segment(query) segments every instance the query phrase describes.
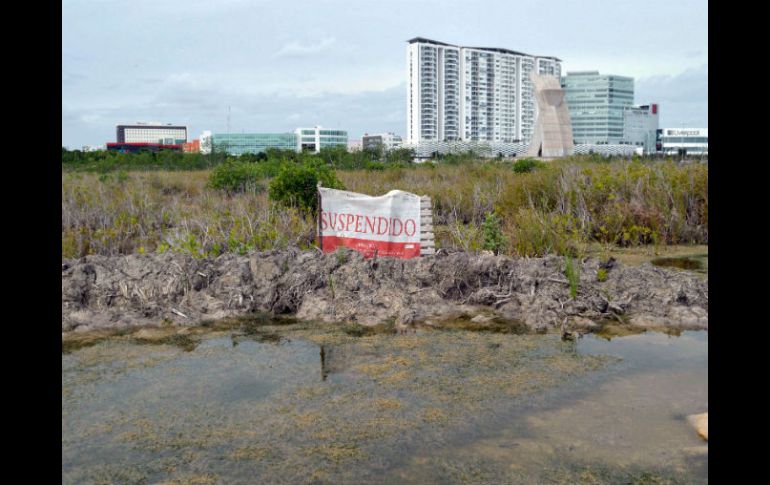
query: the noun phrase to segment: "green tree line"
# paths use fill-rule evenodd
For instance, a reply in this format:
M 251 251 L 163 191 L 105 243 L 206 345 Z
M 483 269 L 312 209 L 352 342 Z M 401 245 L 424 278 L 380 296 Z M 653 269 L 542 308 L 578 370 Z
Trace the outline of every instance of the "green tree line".
M 414 157 L 413 151 L 409 149 L 384 150 L 380 148 L 349 152 L 345 146 L 321 148 L 320 153 L 302 152 L 298 153 L 292 150 L 270 149 L 260 153 L 235 156 L 216 150 L 209 154 L 191 153 L 163 150 L 157 152 L 145 151 L 134 153 L 125 153 L 107 150 L 91 152 L 62 148 L 62 169 L 70 171 L 105 172 L 116 170 L 130 171 L 135 170 L 201 170 L 213 168 L 226 162 L 235 163 L 264 164 L 268 166 L 281 164 L 287 162 L 318 164 L 322 163 L 336 169 L 348 170 L 363 169 L 380 170 L 393 165 L 403 166 L 410 164 Z

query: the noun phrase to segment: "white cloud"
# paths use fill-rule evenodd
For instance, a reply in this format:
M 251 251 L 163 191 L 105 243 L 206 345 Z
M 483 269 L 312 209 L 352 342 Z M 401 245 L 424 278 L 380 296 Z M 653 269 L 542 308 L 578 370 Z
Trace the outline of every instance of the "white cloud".
M 85 114 L 80 117 L 81 119 L 84 123 L 95 124 L 99 123 L 102 121 L 102 117 L 100 115 L 96 114 Z
M 284 84 L 281 88 L 275 89 L 300 98 L 315 97 L 332 94 L 352 95 L 373 92 L 380 92 L 391 89 L 403 84 L 405 76 L 402 71 L 369 70 L 365 72 L 340 71 L 334 76 L 328 75 L 321 79 L 310 82 L 300 82 Z
M 312 43 L 304 45 L 296 41 L 290 43 L 283 46 L 273 57 L 277 58 L 296 57 L 302 57 L 317 54 L 330 48 L 337 40 L 333 37 L 325 37 L 315 44 Z

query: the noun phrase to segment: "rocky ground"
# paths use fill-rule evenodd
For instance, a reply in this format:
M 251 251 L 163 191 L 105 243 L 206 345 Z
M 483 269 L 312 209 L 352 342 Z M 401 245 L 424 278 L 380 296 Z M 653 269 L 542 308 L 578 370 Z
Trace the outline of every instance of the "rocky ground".
M 462 318 L 478 321 L 519 321 L 537 331 L 564 324 L 587 329 L 608 318 L 627 324 L 648 327 L 663 326 L 701 330 L 708 327 L 708 280 L 694 273 L 644 264 L 630 267 L 617 262 L 611 263 L 606 281 L 597 281 L 598 259 L 582 260 L 577 297 L 572 300 L 562 257 L 522 258 L 440 251 L 438 255 L 407 260 L 387 258 L 367 260 L 353 250 L 323 255 L 318 251 L 287 250 L 258 253 L 246 256 L 228 254 L 212 259 L 198 259 L 175 253 L 134 255 L 111 257 L 97 255 L 62 261 L 62 332 L 158 325 L 165 321 L 182 326 L 259 311 L 325 322 L 355 322 L 366 326 L 390 321 L 401 327 L 418 324 L 441 325 L 441 321 Z

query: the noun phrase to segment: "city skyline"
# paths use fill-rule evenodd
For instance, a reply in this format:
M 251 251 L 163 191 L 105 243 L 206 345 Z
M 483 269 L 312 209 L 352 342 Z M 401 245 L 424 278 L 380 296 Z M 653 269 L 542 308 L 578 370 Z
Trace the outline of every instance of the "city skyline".
M 188 126 L 188 138 L 196 138 L 201 131 L 226 132 L 229 106 L 230 132 L 287 132 L 300 125 L 347 130 L 351 139 L 358 139 L 366 132 L 391 132 L 406 137 L 407 66 L 403 55 L 407 40 L 414 37 L 436 38 L 449 43 L 503 48 L 562 58 L 562 73 L 588 70 L 635 78 L 635 104 L 659 103 L 661 127 L 708 127 L 708 82 L 707 1 L 692 1 L 671 5 L 655 0 L 636 10 L 631 2 L 552 3 L 547 13 L 535 2 L 478 2 L 470 12 L 463 2 L 359 2 L 354 9 L 334 0 L 321 3 L 298 2 L 279 7 L 271 3 L 233 0 L 212 4 L 200 2 L 136 2 L 132 10 L 120 11 L 118 2 L 64 1 L 62 7 L 62 145 L 74 148 L 113 141 L 116 125 L 151 119 Z

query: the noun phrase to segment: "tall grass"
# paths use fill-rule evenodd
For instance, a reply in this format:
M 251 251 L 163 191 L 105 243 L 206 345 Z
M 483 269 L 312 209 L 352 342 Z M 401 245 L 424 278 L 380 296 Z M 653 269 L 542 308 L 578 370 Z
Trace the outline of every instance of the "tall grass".
M 373 194 L 383 193 L 397 188 L 433 197 L 435 223 L 448 226 L 458 240 L 474 230 L 458 226 L 481 227 L 486 214 L 495 211 L 502 219 L 503 233 L 507 242 L 506 253 L 531 256 L 551 253 L 568 254 L 589 240 L 622 246 L 657 244 L 708 243 L 708 166 L 701 164 L 680 165 L 670 162 L 621 161 L 610 163 L 601 163 L 566 160 L 526 173 L 514 173 L 509 163 L 486 162 L 456 166 L 444 165 L 392 170 L 376 175 L 361 171 L 340 172 L 340 178 L 350 190 Z M 463 242 L 462 247 L 474 245 Z
M 628 246 L 654 244 L 708 244 L 708 166 L 704 164 L 681 165 L 671 162 L 648 162 L 625 160 L 600 162 L 584 157 L 552 162 L 528 172 L 517 173 L 509 161 L 489 161 L 458 164 L 445 163 L 380 169 L 337 170 L 337 176 L 347 189 L 377 196 L 395 188 L 433 197 L 436 246 L 478 251 L 489 245 L 482 226 L 488 214 L 495 213 L 502 237 L 495 237 L 496 247 L 502 254 L 534 256 L 548 254 L 577 255 L 588 242 L 600 242 L 608 246 Z M 271 203 L 266 192 L 228 192 L 208 187 L 210 170 L 196 171 L 165 171 L 98 174 L 66 171 L 62 175 L 62 256 L 75 257 L 90 254 L 121 254 L 146 251 L 184 251 L 199 256 L 294 246 L 309 247 L 314 241 L 315 221 L 304 211 Z
M 188 253 L 198 257 L 213 256 L 227 252 L 244 253 L 251 250 L 265 250 L 290 246 L 309 247 L 315 238 L 313 218 L 295 209 L 282 207 L 269 200 L 266 193 L 247 192 L 234 194 L 206 188 L 209 172 L 153 172 L 130 174 L 125 182 L 114 179 L 100 180 L 95 174 L 62 174 L 62 257 L 77 257 L 87 254 L 104 254 L 108 255 L 155 251 L 176 251 Z
M 565 256 L 565 268 L 564 273 L 569 283 L 570 289 L 570 295 L 573 300 L 576 298 L 579 285 L 580 277 L 580 266 L 579 261 L 574 260 L 571 256 Z

